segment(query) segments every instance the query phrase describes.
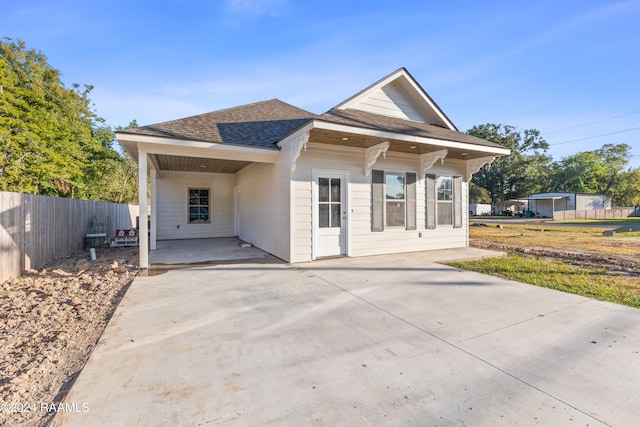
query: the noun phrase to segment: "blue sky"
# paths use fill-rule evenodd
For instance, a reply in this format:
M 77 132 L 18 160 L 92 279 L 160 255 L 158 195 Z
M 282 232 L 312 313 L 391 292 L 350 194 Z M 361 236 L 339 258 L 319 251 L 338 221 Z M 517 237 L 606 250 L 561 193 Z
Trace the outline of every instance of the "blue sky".
M 22 40 L 47 56 L 50 64 L 61 71 L 65 84 L 80 83 L 96 86 L 91 95 L 97 113 L 113 126 L 126 125 L 133 119 L 144 125 L 263 100 L 276 98 L 320 114 L 398 68 L 405 66 L 462 132 L 477 124 L 498 123 L 539 130 L 552 146 L 550 152 L 556 160 L 573 153 L 600 148 L 604 143 L 626 143 L 632 146 L 631 167 L 640 165 L 640 0 L 622 1 L 563 0 L 509 1 L 392 1 L 220 0 L 92 1 L 25 0 L 5 3 L 0 14 L 0 35 Z

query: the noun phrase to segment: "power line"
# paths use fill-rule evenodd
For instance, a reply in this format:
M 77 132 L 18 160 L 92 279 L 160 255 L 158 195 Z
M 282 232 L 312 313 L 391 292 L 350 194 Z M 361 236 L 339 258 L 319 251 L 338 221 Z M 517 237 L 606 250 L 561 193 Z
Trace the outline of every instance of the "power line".
M 556 130 L 549 132 L 544 132 L 545 135 L 547 135 L 564 131 L 578 128 L 594 124 L 600 123 L 619 118 L 640 113 L 640 110 L 637 111 L 620 115 L 604 119 L 594 121 L 585 123 L 578 125 L 561 129 Z
M 607 136 L 617 134 L 628 132 L 640 129 L 640 127 L 634 127 L 636 128 L 632 128 L 613 132 L 597 135 L 581 138 L 550 144 L 551 146 L 564 144 L 581 141 L 591 139 Z
M 506 122 L 512 119 L 529 116 L 532 114 L 547 110 L 551 108 L 566 104 L 586 96 L 596 91 L 600 91 L 606 88 L 616 85 L 621 79 L 620 74 L 624 73 L 640 64 L 639 60 L 616 68 L 605 73 L 604 71 L 597 76 L 594 76 L 582 82 L 577 91 L 566 89 L 562 93 L 557 91 L 553 94 L 559 96 L 555 99 L 548 96 L 546 100 L 542 100 L 532 107 L 532 102 L 528 102 L 493 113 L 490 113 L 488 117 L 497 117 L 499 122 Z M 503 113 L 513 113 L 505 117 Z M 521 112 L 513 112 L 518 110 L 519 108 Z M 613 75 L 618 73 L 618 77 Z M 525 107 L 523 111 L 521 107 Z M 606 75 L 605 79 L 603 75 Z

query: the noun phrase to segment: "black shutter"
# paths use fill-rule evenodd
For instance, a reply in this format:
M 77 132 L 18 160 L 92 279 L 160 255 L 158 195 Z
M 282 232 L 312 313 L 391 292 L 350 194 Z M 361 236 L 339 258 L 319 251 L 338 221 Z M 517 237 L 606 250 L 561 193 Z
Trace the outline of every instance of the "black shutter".
M 385 197 L 384 188 L 384 172 L 379 170 L 372 170 L 372 190 L 371 213 L 371 232 L 380 232 L 384 231 L 384 195 Z
M 426 210 L 425 214 L 426 220 L 426 229 L 436 229 L 436 220 L 437 216 L 436 207 L 436 175 L 432 174 L 427 174 L 425 179 L 426 187 Z
M 453 196 L 454 200 L 453 205 L 453 228 L 462 228 L 462 217 L 463 213 L 462 206 L 462 178 L 458 176 L 453 178 Z
M 406 230 L 416 230 L 416 173 L 406 173 Z

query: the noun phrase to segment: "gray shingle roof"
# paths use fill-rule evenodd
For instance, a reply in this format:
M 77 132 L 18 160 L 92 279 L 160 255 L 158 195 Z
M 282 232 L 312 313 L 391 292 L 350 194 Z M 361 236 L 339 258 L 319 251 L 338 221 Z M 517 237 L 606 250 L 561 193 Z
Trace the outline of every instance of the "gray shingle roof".
M 409 135 L 466 143 L 490 147 L 505 148 L 491 142 L 466 134 L 434 125 L 381 115 L 352 109 L 343 110 L 335 108 L 319 116 L 276 99 L 264 101 L 142 127 L 125 129 L 118 133 L 206 142 L 245 145 L 266 148 L 277 149 L 276 143 L 311 120 L 316 119 L 328 122 Z
M 161 123 L 122 130 L 118 133 L 217 143 L 238 144 L 277 149 L 275 143 L 310 120 L 319 116 L 276 99 L 260 102 L 165 122 Z
M 334 108 L 325 113 L 320 116 L 320 120 L 334 123 L 360 127 L 402 134 L 436 139 L 450 141 L 461 142 L 490 147 L 500 148 L 504 147 L 489 141 L 457 131 L 448 129 L 435 125 L 380 115 L 353 109 L 347 109 L 343 110 Z

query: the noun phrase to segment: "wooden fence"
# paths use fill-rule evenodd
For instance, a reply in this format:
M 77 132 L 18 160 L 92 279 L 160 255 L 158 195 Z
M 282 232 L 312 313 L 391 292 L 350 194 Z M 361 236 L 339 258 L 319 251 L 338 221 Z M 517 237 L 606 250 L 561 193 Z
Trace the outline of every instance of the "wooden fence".
M 607 209 L 585 210 L 575 210 L 555 211 L 553 214 L 553 220 L 563 220 L 586 219 L 608 219 L 632 217 L 638 214 L 638 210 L 631 208 L 619 208 L 615 209 Z
M 116 229 L 129 229 L 135 227 L 135 220 L 138 215 L 138 206 L 131 205 L 33 195 L 9 192 L 0 192 L 0 284 L 11 277 L 19 276 L 28 269 L 38 269 L 54 260 L 82 250 L 85 237 L 92 223 L 104 224 L 104 232 L 113 237 Z

